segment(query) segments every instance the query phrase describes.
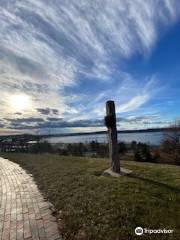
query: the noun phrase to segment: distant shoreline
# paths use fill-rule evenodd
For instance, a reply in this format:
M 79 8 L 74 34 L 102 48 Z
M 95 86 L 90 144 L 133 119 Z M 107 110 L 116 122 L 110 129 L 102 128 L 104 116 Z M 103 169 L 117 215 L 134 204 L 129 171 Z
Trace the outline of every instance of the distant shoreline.
M 9 135 L 0 136 L 0 138 L 9 138 L 7 137 L 16 138 L 33 138 L 37 137 L 42 138 L 59 137 L 74 136 L 90 135 L 94 135 L 105 134 L 108 132 L 106 131 L 97 131 L 93 132 L 70 133 L 48 134 L 37 135 L 35 134 L 27 134 Z M 161 132 L 166 130 L 167 132 L 168 128 L 150 128 L 152 129 L 147 129 L 129 130 L 119 130 L 116 132 L 121 133 L 125 133 L 123 134 L 130 133 L 140 133 L 157 132 Z
M 105 134 L 108 132 L 106 131 L 99 131 L 95 132 L 91 132 L 75 133 L 70 133 L 60 134 L 56 134 L 40 135 L 44 137 L 43 138 L 55 137 L 59 137 L 74 136 L 91 135 Z M 157 128 L 155 129 L 147 129 L 131 130 L 119 130 L 116 132 L 121 133 L 137 133 L 154 132 L 161 132 L 167 130 L 167 128 Z

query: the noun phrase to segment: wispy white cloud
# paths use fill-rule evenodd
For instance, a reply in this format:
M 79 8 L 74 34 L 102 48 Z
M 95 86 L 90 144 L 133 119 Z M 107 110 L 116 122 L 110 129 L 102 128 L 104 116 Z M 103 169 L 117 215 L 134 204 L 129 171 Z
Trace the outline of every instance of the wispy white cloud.
M 129 101 L 123 105 L 118 107 L 117 110 L 118 113 L 127 112 L 133 111 L 140 107 L 141 106 L 149 100 L 149 95 L 147 94 L 143 94 L 145 95 L 139 95 L 134 97 Z

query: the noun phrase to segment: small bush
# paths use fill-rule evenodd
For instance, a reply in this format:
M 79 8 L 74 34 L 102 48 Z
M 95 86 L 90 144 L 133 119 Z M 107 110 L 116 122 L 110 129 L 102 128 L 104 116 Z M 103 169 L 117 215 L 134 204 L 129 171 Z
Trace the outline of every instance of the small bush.
M 30 153 L 52 153 L 53 151 L 52 145 L 49 143 L 45 141 L 43 142 L 38 142 L 30 147 L 29 150 Z
M 146 144 L 142 143 L 138 143 L 135 151 L 135 155 L 134 156 L 136 161 L 145 162 L 153 162 L 152 153 L 151 155 L 150 147 Z

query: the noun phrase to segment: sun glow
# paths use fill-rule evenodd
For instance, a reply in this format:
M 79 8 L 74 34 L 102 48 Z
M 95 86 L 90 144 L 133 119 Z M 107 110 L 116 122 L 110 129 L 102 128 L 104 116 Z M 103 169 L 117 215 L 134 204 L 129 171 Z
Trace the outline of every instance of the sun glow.
M 10 96 L 10 97 L 9 101 L 11 109 L 14 111 L 21 111 L 29 109 L 31 106 L 31 101 L 30 97 L 24 94 L 17 94 Z

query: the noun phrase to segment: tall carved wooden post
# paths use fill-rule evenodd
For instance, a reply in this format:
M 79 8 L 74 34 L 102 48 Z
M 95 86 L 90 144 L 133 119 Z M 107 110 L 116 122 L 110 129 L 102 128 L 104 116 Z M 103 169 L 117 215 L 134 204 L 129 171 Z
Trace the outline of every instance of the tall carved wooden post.
M 105 123 L 108 129 L 109 145 L 109 155 L 111 162 L 112 171 L 118 173 L 120 173 L 120 163 L 118 155 L 117 135 L 116 120 L 115 105 L 114 101 L 107 101 L 106 104 L 106 112 L 107 116 L 105 118 Z

